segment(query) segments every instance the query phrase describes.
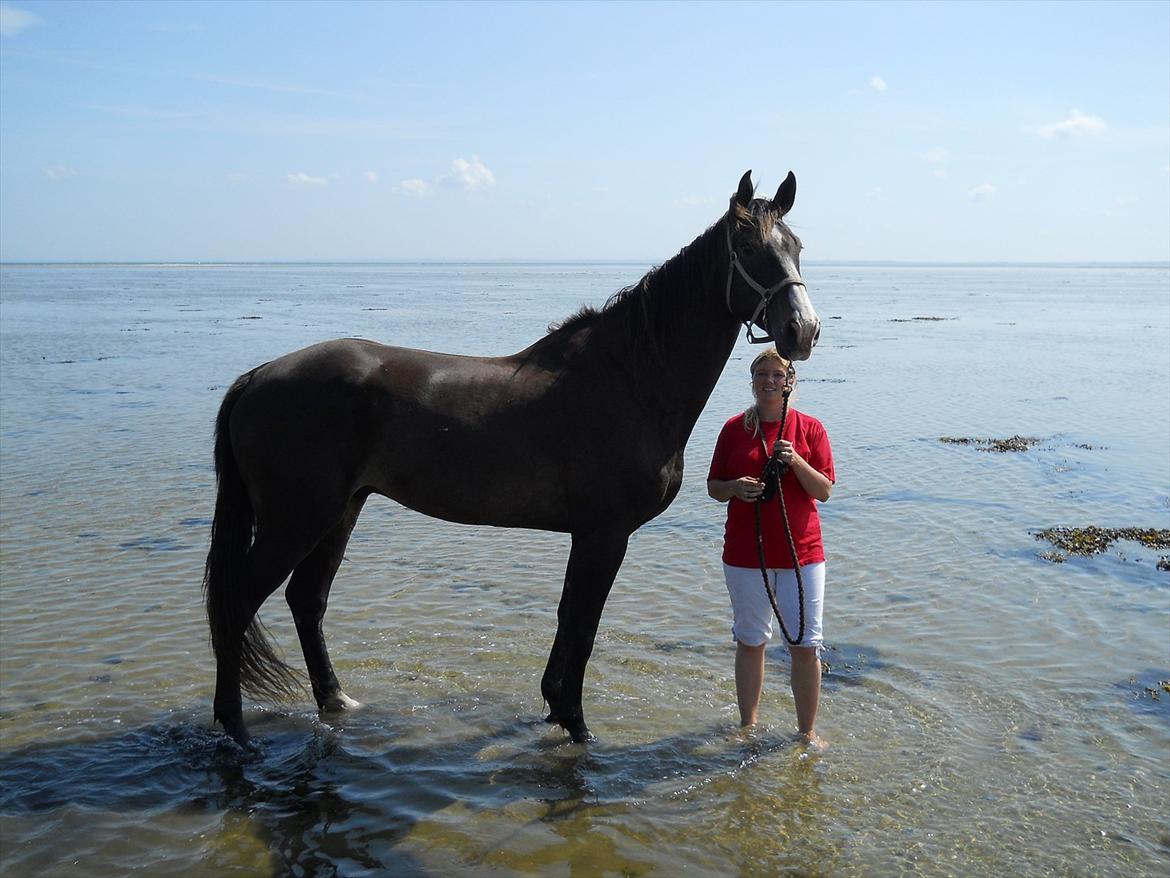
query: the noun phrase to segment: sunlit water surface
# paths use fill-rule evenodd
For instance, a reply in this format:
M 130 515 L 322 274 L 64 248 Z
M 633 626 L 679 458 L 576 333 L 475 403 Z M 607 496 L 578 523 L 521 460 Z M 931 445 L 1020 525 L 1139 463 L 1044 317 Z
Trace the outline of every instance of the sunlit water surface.
M 561 535 L 445 525 L 373 497 L 354 533 L 325 624 L 339 677 L 365 709 L 324 723 L 309 702 L 245 710 L 262 751 L 245 757 L 211 725 L 212 668 L 199 586 L 212 509 L 211 425 L 225 389 L 239 372 L 326 337 L 361 336 L 404 346 L 488 355 L 518 351 L 584 303 L 597 305 L 648 267 L 634 264 L 349 265 L 7 266 L 0 269 L 0 858 L 5 876 L 190 875 L 1166 875 L 1170 861 L 1170 691 L 1170 574 L 1156 567 L 1160 553 L 1123 541 L 1101 556 L 1049 562 L 1034 532 L 1049 526 L 1170 527 L 1170 279 L 1165 268 L 810 266 L 806 276 L 825 329 L 813 360 L 801 366 L 798 406 L 822 418 L 833 441 L 839 484 L 822 512 L 828 549 L 827 674 L 819 729 L 833 746 L 819 757 L 797 748 L 784 650 L 770 650 L 762 727 L 747 734 L 736 728 L 728 606 L 719 563 L 723 508 L 705 496 L 705 471 L 719 426 L 748 401 L 751 348 L 741 340 L 692 436 L 684 486 L 672 508 L 636 534 L 610 599 L 586 680 L 585 713 L 600 740 L 582 747 L 543 723 L 539 681 L 551 641 L 568 540 Z M 1026 453 L 1000 454 L 938 442 L 940 436 L 999 437 L 1019 434 L 1042 440 Z M 297 668 L 296 637 L 282 599 L 274 595 L 262 615 Z

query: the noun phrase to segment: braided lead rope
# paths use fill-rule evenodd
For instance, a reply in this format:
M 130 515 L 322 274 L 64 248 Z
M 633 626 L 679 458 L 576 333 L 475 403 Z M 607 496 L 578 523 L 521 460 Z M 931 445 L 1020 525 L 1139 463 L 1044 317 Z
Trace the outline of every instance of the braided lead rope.
M 760 503 L 755 503 L 755 517 L 757 541 L 761 572 L 765 590 L 784 637 L 789 644 L 795 646 L 800 644 L 803 639 L 805 624 L 804 591 L 802 575 L 787 514 L 782 490 L 778 478 L 777 493 L 783 524 L 795 571 L 798 591 L 799 619 L 799 630 L 795 640 L 790 636 L 778 607 L 773 589 L 768 579 L 762 529 Z M 783 394 L 783 403 L 777 442 L 782 440 L 788 408 L 790 391 Z M 775 458 L 775 449 L 770 459 Z

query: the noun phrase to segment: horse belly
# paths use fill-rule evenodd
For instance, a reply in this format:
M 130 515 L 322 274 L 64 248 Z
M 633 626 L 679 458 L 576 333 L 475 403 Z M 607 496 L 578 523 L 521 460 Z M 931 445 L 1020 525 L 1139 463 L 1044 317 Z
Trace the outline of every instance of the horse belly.
M 450 436 L 451 431 L 440 428 L 429 440 L 418 436 L 417 424 L 413 426 L 410 439 L 391 439 L 378 455 L 377 468 L 379 473 L 374 490 L 422 514 L 459 523 L 568 531 L 564 485 L 552 461 L 530 449 L 496 447 L 497 441 L 477 435 Z

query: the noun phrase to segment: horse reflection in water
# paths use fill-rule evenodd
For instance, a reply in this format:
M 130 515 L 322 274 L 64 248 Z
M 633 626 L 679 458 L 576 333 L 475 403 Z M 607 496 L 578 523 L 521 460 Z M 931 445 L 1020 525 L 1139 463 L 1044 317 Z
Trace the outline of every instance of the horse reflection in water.
M 796 178 L 790 172 L 773 199 L 754 199 L 750 172 L 744 173 L 727 213 L 679 254 L 617 294 L 601 310 L 584 309 L 528 348 L 508 357 L 479 358 L 390 347 L 351 338 L 318 344 L 255 368 L 234 381 L 216 418 L 215 462 L 219 487 L 203 585 L 217 669 L 213 713 L 239 744 L 250 739 L 242 717 L 241 688 L 262 698 L 294 698 L 301 690 L 299 679 L 278 659 L 256 615 L 263 602 L 292 574 L 285 595 L 300 639 L 315 700 L 322 711 L 342 710 L 357 704 L 343 693 L 330 663 L 322 629 L 331 584 L 365 500 L 373 492 L 412 509 L 453 522 L 569 532 L 572 542 L 558 611 L 558 626 L 540 688 L 550 709 L 546 720 L 562 725 L 576 742 L 591 737 L 581 708 L 584 673 L 607 596 L 627 549 L 630 534 L 669 507 L 682 482 L 684 446 L 746 323 L 772 340 L 787 359 L 808 359 L 821 329 L 799 274 L 800 241 L 782 221 L 795 202 Z

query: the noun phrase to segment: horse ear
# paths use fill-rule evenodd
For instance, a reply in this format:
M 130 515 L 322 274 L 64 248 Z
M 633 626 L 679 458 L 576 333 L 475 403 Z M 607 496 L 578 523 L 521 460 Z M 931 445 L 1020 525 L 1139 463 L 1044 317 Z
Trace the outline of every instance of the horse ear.
M 750 203 L 754 192 L 754 188 L 751 182 L 751 168 L 745 172 L 740 181 L 734 199 L 740 206 L 747 207 Z
M 796 192 L 796 179 L 793 173 L 789 171 L 788 175 L 779 187 L 773 201 L 781 216 L 786 215 L 791 209 L 794 203 Z

